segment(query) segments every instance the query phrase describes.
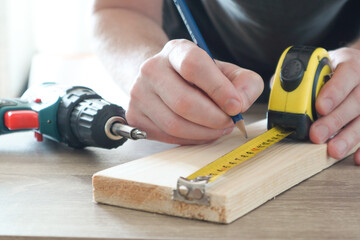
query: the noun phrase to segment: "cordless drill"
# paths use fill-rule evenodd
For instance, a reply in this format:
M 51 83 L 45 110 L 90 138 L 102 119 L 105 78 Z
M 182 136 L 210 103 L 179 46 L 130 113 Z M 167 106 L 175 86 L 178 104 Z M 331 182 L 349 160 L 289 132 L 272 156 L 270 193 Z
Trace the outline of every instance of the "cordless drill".
M 115 148 L 121 145 L 128 139 L 142 139 L 146 138 L 146 133 L 136 128 L 127 125 L 125 117 L 125 110 L 120 106 L 108 102 L 92 90 L 88 88 L 80 86 L 67 87 L 54 83 L 45 83 L 37 87 L 29 88 L 20 99 L 0 99 L 0 134 L 5 134 L 19 131 L 30 130 L 34 130 L 36 139 L 42 142 L 43 136 L 55 141 L 64 143 L 73 148 L 83 148 L 89 146 L 110 149 Z

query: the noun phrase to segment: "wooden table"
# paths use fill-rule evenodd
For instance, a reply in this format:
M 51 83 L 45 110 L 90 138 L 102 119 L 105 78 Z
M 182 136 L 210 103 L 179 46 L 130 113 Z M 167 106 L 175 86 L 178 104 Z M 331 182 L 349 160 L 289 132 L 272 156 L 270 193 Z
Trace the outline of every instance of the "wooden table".
M 91 148 L 84 150 L 73 150 L 63 145 L 46 140 L 42 143 L 35 142 L 31 132 L 0 136 L 0 239 L 37 239 L 42 237 L 46 239 L 234 239 L 238 238 L 255 239 L 360 239 L 360 168 L 354 165 L 352 156 L 284 193 L 229 225 L 224 225 L 185 219 L 97 204 L 92 201 L 91 175 L 98 171 L 157 152 L 170 148 L 173 145 L 141 140 L 134 142 L 129 141 L 123 146 L 114 150 L 107 150 Z M 265 117 L 265 106 L 257 106 L 244 115 L 248 123 Z

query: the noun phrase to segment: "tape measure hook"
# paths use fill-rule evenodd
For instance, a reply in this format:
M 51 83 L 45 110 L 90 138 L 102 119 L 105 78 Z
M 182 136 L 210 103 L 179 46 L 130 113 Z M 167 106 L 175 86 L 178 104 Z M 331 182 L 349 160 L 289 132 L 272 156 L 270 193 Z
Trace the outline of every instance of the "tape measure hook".
M 177 182 L 177 187 L 173 192 L 173 200 L 181 201 L 187 203 L 192 204 L 196 204 L 209 206 L 210 204 L 210 200 L 209 196 L 207 196 L 205 187 L 211 177 L 211 175 L 207 176 L 200 176 L 196 178 L 191 180 L 183 177 L 180 177 Z

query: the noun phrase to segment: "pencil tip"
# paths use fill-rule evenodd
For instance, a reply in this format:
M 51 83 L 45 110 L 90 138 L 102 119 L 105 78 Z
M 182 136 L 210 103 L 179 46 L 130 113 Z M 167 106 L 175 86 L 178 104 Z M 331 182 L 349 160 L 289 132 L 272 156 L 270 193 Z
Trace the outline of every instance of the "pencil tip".
M 245 126 L 244 120 L 240 120 L 234 124 L 237 126 L 237 127 L 241 132 L 245 138 L 248 138 L 247 132 Z

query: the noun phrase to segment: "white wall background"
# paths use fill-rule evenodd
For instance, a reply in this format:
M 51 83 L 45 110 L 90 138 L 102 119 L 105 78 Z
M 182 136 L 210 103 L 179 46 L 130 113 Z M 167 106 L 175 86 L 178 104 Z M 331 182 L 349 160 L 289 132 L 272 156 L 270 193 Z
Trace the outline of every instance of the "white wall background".
M 26 0 L 31 2 L 32 21 L 35 46 L 37 50 L 43 53 L 65 53 L 70 54 L 87 52 L 91 50 L 90 38 L 91 36 L 91 21 L 90 17 L 92 8 L 93 0 Z M 10 1 L 27 1 L 25 0 L 7 0 Z
M 29 72 L 32 57 L 37 53 L 66 55 L 87 53 L 91 52 L 91 22 L 90 17 L 93 0 L 0 0 L 0 97 L 13 97 L 19 94 L 27 79 Z

